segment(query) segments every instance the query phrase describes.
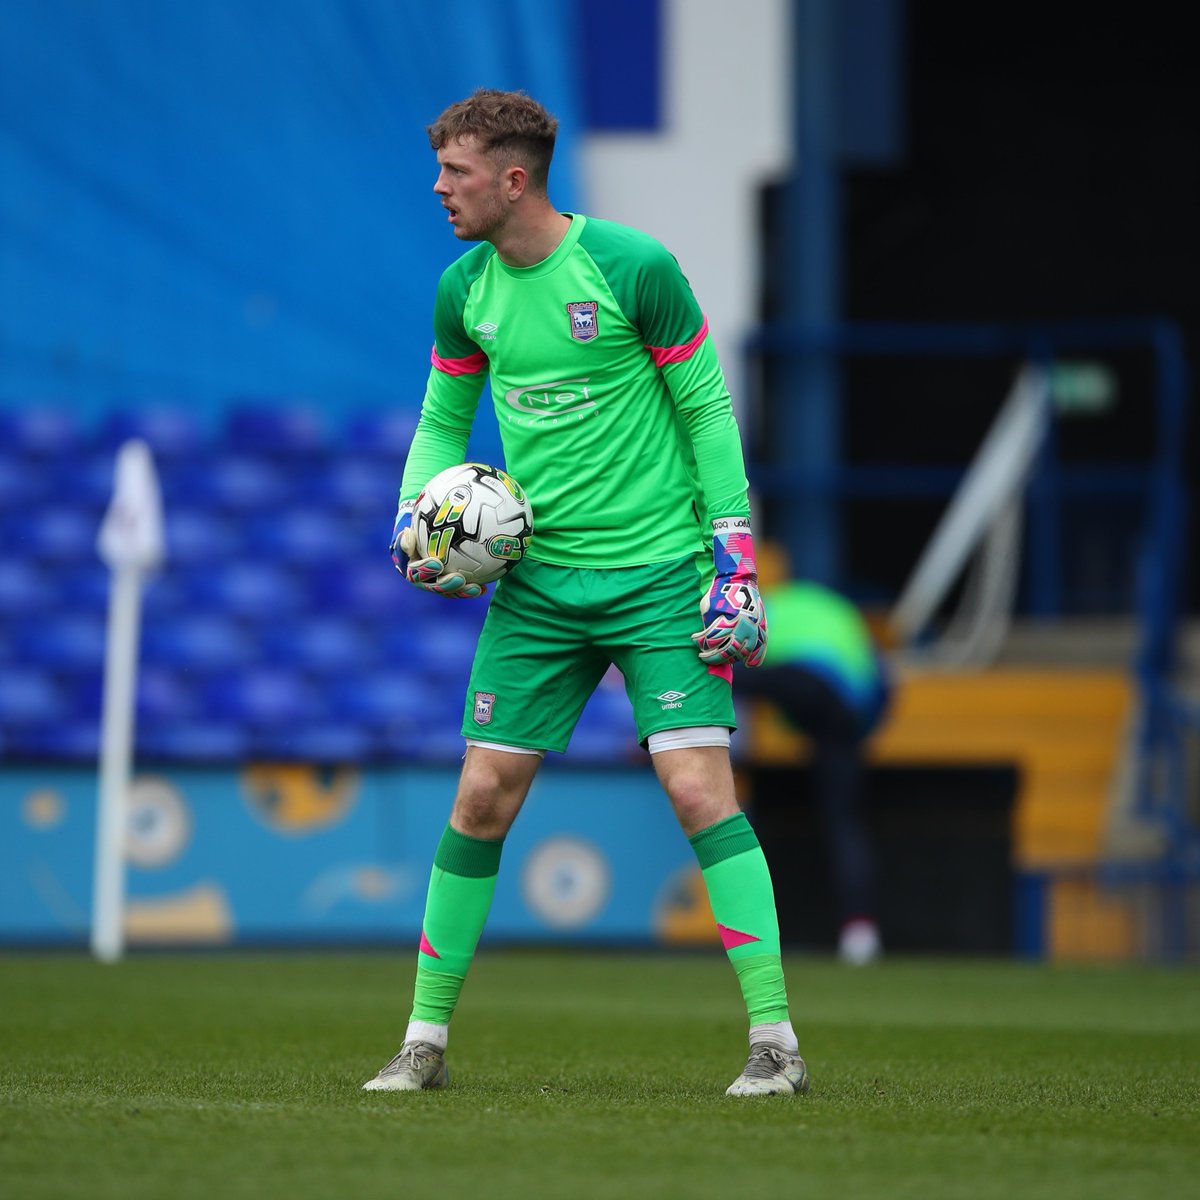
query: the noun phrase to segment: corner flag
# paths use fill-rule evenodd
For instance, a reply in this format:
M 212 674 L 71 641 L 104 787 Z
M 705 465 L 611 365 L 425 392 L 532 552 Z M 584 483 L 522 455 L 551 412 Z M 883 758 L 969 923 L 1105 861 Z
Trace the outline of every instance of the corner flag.
M 122 956 L 125 879 L 125 843 L 143 576 L 159 566 L 165 558 L 161 496 L 149 446 L 138 439 L 122 444 L 116 460 L 114 495 L 100 527 L 96 548 L 112 574 L 105 666 L 91 943 L 95 957 L 111 963 Z

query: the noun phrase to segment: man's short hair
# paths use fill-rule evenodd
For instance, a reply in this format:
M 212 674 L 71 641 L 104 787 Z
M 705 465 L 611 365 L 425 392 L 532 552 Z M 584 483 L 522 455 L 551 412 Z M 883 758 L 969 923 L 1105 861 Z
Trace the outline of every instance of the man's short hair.
M 500 169 L 519 164 L 527 169 L 531 186 L 542 194 L 546 191 L 550 164 L 554 150 L 558 121 L 541 105 L 524 92 L 479 88 L 472 95 L 449 106 L 426 130 L 432 147 L 436 152 L 452 141 L 474 136 L 483 152 L 489 155 Z

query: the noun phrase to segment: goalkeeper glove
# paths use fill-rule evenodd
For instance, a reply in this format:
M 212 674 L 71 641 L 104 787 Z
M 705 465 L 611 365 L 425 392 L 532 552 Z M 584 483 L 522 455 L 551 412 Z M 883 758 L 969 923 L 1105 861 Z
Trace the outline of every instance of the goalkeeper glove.
M 713 520 L 713 551 L 716 573 L 712 586 L 700 606 L 705 628 L 692 636 L 702 662 L 714 666 L 741 660 L 749 667 L 759 666 L 764 658 L 767 636 L 767 624 L 764 606 L 757 586 L 757 569 L 749 520 L 741 516 Z
M 400 503 L 397 511 L 390 548 L 392 560 L 396 568 L 409 582 L 422 589 L 450 598 L 474 598 L 483 594 L 484 588 L 477 584 L 467 582 L 462 574 L 457 572 L 446 573 L 444 561 L 433 556 L 414 560 L 411 556 L 416 547 L 415 532 L 412 527 L 413 514 L 417 500 L 407 500 Z

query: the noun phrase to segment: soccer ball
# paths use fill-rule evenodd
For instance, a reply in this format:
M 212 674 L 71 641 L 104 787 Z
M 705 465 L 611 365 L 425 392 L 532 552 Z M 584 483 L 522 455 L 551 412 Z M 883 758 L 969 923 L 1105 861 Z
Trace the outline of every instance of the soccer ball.
M 415 558 L 435 557 L 443 561 L 447 573 L 461 573 L 467 582 L 486 585 L 499 579 L 524 557 L 533 529 L 533 513 L 527 497 L 517 481 L 501 469 L 480 463 L 468 462 L 448 468 L 435 475 L 418 495 L 413 515 Z

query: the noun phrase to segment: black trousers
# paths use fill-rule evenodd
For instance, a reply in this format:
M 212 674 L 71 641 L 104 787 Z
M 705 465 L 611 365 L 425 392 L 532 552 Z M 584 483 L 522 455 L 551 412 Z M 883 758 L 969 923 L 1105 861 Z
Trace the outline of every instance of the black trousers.
M 735 684 L 739 698 L 759 698 L 774 704 L 791 724 L 809 738 L 813 747 L 812 774 L 815 796 L 829 856 L 831 876 L 842 923 L 856 916 L 875 917 L 875 859 L 863 812 L 864 763 L 861 724 L 858 714 L 823 677 L 797 664 L 738 671 Z

